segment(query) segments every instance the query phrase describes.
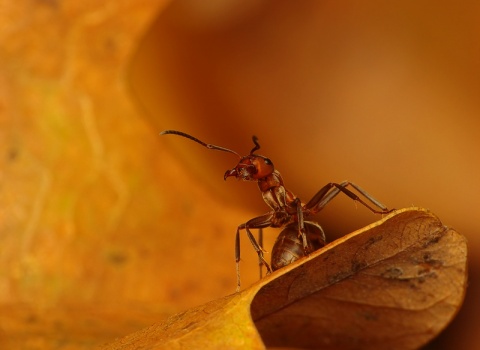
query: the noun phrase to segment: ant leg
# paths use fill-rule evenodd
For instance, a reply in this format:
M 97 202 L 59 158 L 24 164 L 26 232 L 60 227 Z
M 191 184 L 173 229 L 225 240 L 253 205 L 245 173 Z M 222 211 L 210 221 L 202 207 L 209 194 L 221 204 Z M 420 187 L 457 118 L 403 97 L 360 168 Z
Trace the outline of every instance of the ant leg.
M 395 209 L 390 210 L 385 206 L 369 194 L 359 186 L 349 181 L 345 181 L 340 184 L 334 183 L 329 183 L 317 192 L 313 198 L 305 205 L 305 209 L 310 209 L 312 213 L 316 213 L 323 209 L 329 202 L 341 192 L 342 192 L 355 201 L 360 203 L 369 209 L 374 213 L 379 214 L 384 214 L 389 213 Z M 355 189 L 369 201 L 380 210 L 375 209 L 350 190 L 345 188 L 350 185 Z
M 235 238 L 235 255 L 236 265 L 237 283 L 236 292 L 239 292 L 240 290 L 240 263 L 239 265 L 240 257 L 240 237 L 239 233 L 240 229 L 240 225 L 237 229 L 236 235 Z
M 262 251 L 265 252 L 263 245 L 263 229 L 261 228 L 259 228 L 258 237 L 258 243 Z M 263 277 L 263 270 L 262 268 L 264 264 L 263 265 L 262 259 L 259 258 L 259 276 L 261 280 Z
M 252 245 L 257 253 L 259 260 L 259 262 L 265 266 L 267 270 L 267 274 L 271 273 L 272 271 L 269 265 L 264 258 L 263 255 L 264 250 L 257 242 L 254 236 L 249 229 L 259 229 L 270 226 L 273 214 L 269 213 L 264 215 L 254 218 L 250 220 L 245 223 L 238 226 L 235 239 L 235 254 L 237 277 L 237 293 L 240 289 L 240 270 L 239 266 L 240 258 L 240 230 L 244 229 Z
M 245 227 L 246 232 L 248 237 L 258 256 L 261 264 L 265 265 L 265 266 L 267 270 L 267 274 L 271 273 L 271 269 L 269 265 L 264 258 L 263 254 L 264 250 L 263 249 L 257 242 L 254 236 L 248 227 Z
M 382 212 L 388 213 L 394 210 L 395 209 L 390 210 L 383 204 L 376 199 L 367 192 L 364 189 L 352 182 L 348 182 L 349 184 L 372 203 L 382 210 Z
M 301 202 L 297 197 L 294 201 L 295 206 L 296 204 L 297 213 L 298 229 L 299 233 L 298 237 L 300 238 L 301 236 L 302 240 L 302 243 L 305 254 L 308 255 L 309 253 L 308 244 L 306 235 L 306 231 L 304 223 L 303 210 Z

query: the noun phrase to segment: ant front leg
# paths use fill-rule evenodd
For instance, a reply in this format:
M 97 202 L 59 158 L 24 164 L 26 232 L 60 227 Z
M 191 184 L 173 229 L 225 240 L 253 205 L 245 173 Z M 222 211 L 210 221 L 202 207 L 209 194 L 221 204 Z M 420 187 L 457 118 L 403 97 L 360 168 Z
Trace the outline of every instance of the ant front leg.
M 312 213 L 316 213 L 323 209 L 327 204 L 341 192 L 345 194 L 352 199 L 360 203 L 369 209 L 374 213 L 379 214 L 386 214 L 391 212 L 395 209 L 389 209 L 384 205 L 369 194 L 359 186 L 349 181 L 345 181 L 339 184 L 335 183 L 329 183 L 317 192 L 313 198 L 305 205 L 305 209 L 309 209 Z M 369 201 L 380 210 L 375 209 L 350 190 L 346 189 L 347 186 L 351 186 L 355 189 Z
M 262 251 L 262 252 L 266 252 L 264 248 L 263 239 L 263 229 L 261 228 L 259 228 L 258 233 L 258 243 Z M 262 269 L 264 264 L 261 258 L 259 258 L 259 278 L 262 279 L 263 277 L 263 269 Z
M 249 239 L 257 254 L 259 259 L 260 266 L 264 264 L 267 270 L 267 274 L 270 274 L 272 271 L 269 265 L 264 258 L 263 254 L 264 252 L 263 248 L 257 241 L 254 236 L 249 229 L 260 229 L 271 226 L 273 214 L 269 213 L 264 215 L 254 218 L 250 220 L 245 223 L 238 226 L 235 239 L 235 254 L 237 277 L 237 293 L 240 289 L 240 265 L 239 267 L 240 259 L 240 230 L 245 230 Z

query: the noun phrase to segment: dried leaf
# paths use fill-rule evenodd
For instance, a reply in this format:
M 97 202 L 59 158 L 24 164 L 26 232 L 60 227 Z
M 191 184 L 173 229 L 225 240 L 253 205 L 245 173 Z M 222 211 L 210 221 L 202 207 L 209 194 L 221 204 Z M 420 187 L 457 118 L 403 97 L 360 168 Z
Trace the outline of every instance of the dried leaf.
M 168 318 L 164 323 L 156 324 L 148 328 L 132 334 L 104 347 L 104 350 L 125 349 L 264 349 L 263 343 L 251 319 L 250 312 L 250 303 L 255 294 L 254 289 L 249 289 L 240 293 L 236 293 Z
M 373 224 L 333 242 L 315 253 L 276 272 L 243 291 L 172 317 L 165 322 L 135 333 L 109 345 L 103 349 L 131 349 L 146 348 L 259 349 L 266 347 L 284 347 L 338 349 L 380 348 L 403 349 L 418 348 L 433 338 L 453 319 L 463 300 L 466 283 L 466 242 L 464 237 L 442 224 L 436 216 L 423 209 L 408 208 L 400 210 Z
M 404 209 L 387 218 L 336 241 L 299 266 L 273 280 L 261 289 L 252 303 L 252 316 L 266 344 L 270 346 L 287 346 L 325 348 L 416 348 L 427 342 L 440 332 L 454 316 L 463 300 L 466 278 L 466 240 L 453 230 L 446 227 L 432 214 L 424 210 Z

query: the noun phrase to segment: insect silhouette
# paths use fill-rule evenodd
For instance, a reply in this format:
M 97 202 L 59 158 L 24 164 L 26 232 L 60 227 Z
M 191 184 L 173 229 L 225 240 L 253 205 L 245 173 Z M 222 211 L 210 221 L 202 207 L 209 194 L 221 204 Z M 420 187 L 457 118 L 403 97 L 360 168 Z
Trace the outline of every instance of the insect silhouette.
M 255 153 L 261 148 L 256 136 L 252 137 L 254 146 L 248 155 L 243 156 L 232 150 L 219 146 L 208 144 L 184 132 L 173 130 L 166 130 L 159 133 L 163 135 L 170 134 L 181 136 L 196 142 L 209 149 L 232 153 L 238 156 L 240 160 L 234 168 L 225 172 L 224 181 L 229 177 L 234 177 L 239 180 L 252 181 L 256 182 L 264 200 L 271 210 L 267 213 L 251 219 L 237 227 L 235 239 L 235 254 L 237 278 L 237 291 L 240 291 L 240 231 L 244 230 L 258 256 L 260 264 L 265 266 L 268 273 L 287 265 L 302 257 L 307 255 L 325 245 L 325 235 L 321 227 L 316 223 L 305 219 L 319 212 L 335 197 L 340 193 L 344 193 L 353 200 L 360 203 L 376 214 L 385 214 L 393 211 L 378 201 L 357 185 L 349 181 L 344 181 L 340 183 L 329 182 L 324 186 L 305 204 L 290 191 L 286 189 L 281 175 L 269 158 Z M 262 244 L 257 241 L 251 231 L 253 229 L 261 230 L 267 227 L 279 228 L 284 227 L 277 239 L 272 250 L 272 268 L 265 260 Z M 348 186 L 352 187 L 368 201 L 366 201 L 347 188 Z

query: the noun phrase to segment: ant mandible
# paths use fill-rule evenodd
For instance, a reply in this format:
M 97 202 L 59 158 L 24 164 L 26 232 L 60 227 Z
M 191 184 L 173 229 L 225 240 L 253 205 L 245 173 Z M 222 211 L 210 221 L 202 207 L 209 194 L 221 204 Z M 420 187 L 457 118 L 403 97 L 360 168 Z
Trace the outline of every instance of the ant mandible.
M 253 153 L 261 148 L 256 136 L 252 137 L 254 147 L 247 156 L 243 156 L 232 150 L 219 146 L 208 144 L 186 133 L 174 130 L 164 130 L 159 135 L 173 134 L 184 137 L 196 142 L 209 149 L 232 153 L 237 155 L 240 159 L 237 165 L 232 169 L 225 172 L 224 181 L 229 177 L 234 177 L 239 180 L 256 181 L 265 202 L 271 209 L 268 213 L 251 219 L 237 227 L 235 241 L 235 254 L 237 278 L 237 291 L 240 291 L 240 272 L 239 268 L 240 256 L 240 229 L 245 231 L 259 258 L 260 264 L 266 267 L 267 273 L 289 264 L 325 245 L 325 236 L 323 231 L 317 223 L 305 220 L 306 218 L 319 212 L 336 196 L 341 192 L 363 205 L 376 214 L 385 214 L 391 212 L 395 209 L 389 209 L 370 195 L 359 186 L 349 181 L 344 181 L 340 183 L 328 183 L 324 186 L 305 204 L 291 192 L 285 188 L 282 177 L 269 158 Z M 272 251 L 272 269 L 265 259 L 263 247 L 259 244 L 250 230 L 255 229 L 262 229 L 267 227 L 284 228 L 277 238 Z M 352 187 L 367 199 L 377 210 L 347 188 L 348 186 Z

